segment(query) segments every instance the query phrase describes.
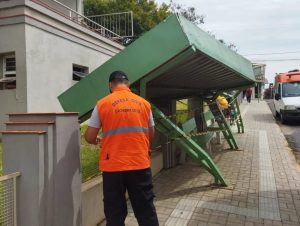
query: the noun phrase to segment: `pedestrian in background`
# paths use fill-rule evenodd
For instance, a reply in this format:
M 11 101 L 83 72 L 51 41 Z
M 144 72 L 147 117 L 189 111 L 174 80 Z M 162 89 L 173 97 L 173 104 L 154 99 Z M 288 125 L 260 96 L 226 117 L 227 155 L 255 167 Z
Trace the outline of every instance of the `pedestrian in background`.
M 242 95 L 242 102 L 245 98 L 246 92 L 246 90 L 243 90 Z
M 252 88 L 250 87 L 249 86 L 246 90 L 246 93 L 245 93 L 247 101 L 250 105 L 251 102 L 252 92 Z
M 86 141 L 91 144 L 97 144 L 99 140 L 98 135 L 99 129 L 102 128 L 103 137 L 101 141 L 102 148 L 100 154 L 99 167 L 102 172 L 103 180 L 104 210 L 107 226 L 124 226 L 124 222 L 127 215 L 127 206 L 125 194 L 127 190 L 132 205 L 135 216 L 140 226 L 158 226 L 158 220 L 153 201 L 154 196 L 153 192 L 152 177 L 150 166 L 150 140 L 154 135 L 154 123 L 150 103 L 137 95 L 131 92 L 127 75 L 121 71 L 115 71 L 110 75 L 109 82 L 109 86 L 111 94 L 98 101 L 94 109 L 90 119 L 89 126 L 85 134 Z

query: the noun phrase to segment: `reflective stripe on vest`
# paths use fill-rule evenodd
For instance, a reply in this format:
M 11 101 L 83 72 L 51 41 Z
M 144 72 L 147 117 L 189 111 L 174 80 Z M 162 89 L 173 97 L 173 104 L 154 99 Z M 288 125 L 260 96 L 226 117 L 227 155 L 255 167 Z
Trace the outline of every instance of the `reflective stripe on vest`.
M 104 132 L 103 134 L 103 138 L 116 134 L 131 132 L 141 132 L 148 133 L 149 131 L 149 129 L 144 127 L 136 126 L 130 126 L 126 127 L 122 127 L 109 130 Z
M 102 128 L 103 136 L 99 162 L 100 170 L 104 172 L 111 172 L 146 169 L 150 167 L 149 146 L 149 122 L 151 107 L 149 102 L 133 93 L 126 87 L 119 87 L 111 94 L 97 102 L 97 107 L 99 115 L 99 119 L 102 124 Z

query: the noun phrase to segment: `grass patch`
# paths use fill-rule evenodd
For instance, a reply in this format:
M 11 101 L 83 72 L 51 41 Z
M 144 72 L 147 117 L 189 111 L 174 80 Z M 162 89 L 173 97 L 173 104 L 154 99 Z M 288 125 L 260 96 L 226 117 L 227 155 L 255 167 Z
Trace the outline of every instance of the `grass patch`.
M 82 181 L 84 182 L 100 174 L 98 167 L 99 155 L 99 147 L 95 145 L 91 145 L 86 142 L 84 138 L 84 134 L 88 126 L 87 125 L 83 125 L 82 127 L 81 125 L 81 148 L 80 152 L 81 156 L 82 174 Z
M 0 176 L 2 176 L 2 144 L 0 141 Z
M 187 99 L 182 99 L 184 100 L 177 101 L 176 104 L 176 122 L 182 124 L 188 120 L 188 103 Z

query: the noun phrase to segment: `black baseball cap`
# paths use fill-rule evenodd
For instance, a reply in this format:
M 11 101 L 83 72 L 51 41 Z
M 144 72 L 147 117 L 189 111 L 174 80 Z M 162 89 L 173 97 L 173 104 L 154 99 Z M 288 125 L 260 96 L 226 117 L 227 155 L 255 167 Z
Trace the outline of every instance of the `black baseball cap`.
M 120 81 L 127 80 L 127 81 L 129 80 L 126 74 L 122 71 L 115 71 L 111 73 L 109 78 L 109 82 L 116 81 Z

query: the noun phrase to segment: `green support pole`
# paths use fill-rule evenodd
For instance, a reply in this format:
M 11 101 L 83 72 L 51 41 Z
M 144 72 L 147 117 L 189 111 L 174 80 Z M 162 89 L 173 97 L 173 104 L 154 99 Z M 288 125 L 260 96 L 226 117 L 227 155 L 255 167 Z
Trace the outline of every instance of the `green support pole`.
M 159 109 L 152 105 L 152 110 L 156 125 L 157 130 L 171 138 L 174 142 L 177 147 L 181 148 L 181 150 L 186 152 L 189 156 L 198 162 L 203 165 L 203 166 L 215 179 L 215 183 L 220 185 L 227 186 L 227 185 L 220 171 L 213 161 L 205 151 L 194 141 L 188 136 L 178 127 L 162 113 Z
M 189 137 L 178 127 L 159 110 L 159 109 L 152 105 L 152 111 L 156 125 L 156 129 L 167 136 L 174 141 L 175 145 L 177 146 L 187 153 L 190 157 L 197 161 L 200 164 L 213 176 L 215 180 L 215 184 L 225 186 L 227 186 L 222 174 L 211 158 L 207 154 L 198 144 Z M 153 79 L 159 75 L 159 71 L 158 71 L 140 80 L 140 95 L 146 99 L 147 94 L 146 90 L 147 82 Z M 195 51 L 192 49 L 188 49 L 181 53 L 180 57 L 190 54 L 191 51 Z M 167 68 L 161 69 L 159 70 L 164 70 Z
M 210 99 L 209 101 L 208 99 L 209 107 L 219 127 L 222 132 L 224 137 L 229 145 L 231 149 L 238 149 L 238 147 L 232 132 L 230 127 L 226 121 L 226 120 L 219 105 L 216 100 L 217 99 Z
M 238 133 L 244 133 L 244 127 L 242 117 L 239 106 L 237 98 L 238 96 L 242 91 L 243 90 L 237 90 L 237 91 L 233 96 L 226 93 L 223 93 L 224 96 L 228 98 L 233 108 L 234 114 L 234 119 L 236 123 L 238 131 Z
M 235 117 L 237 118 L 235 118 L 237 125 L 238 129 L 238 133 L 244 133 L 244 128 L 242 116 L 240 110 L 240 109 L 237 98 L 238 96 L 241 92 L 242 91 L 238 91 L 234 96 L 234 102 L 233 102 L 235 113 Z

